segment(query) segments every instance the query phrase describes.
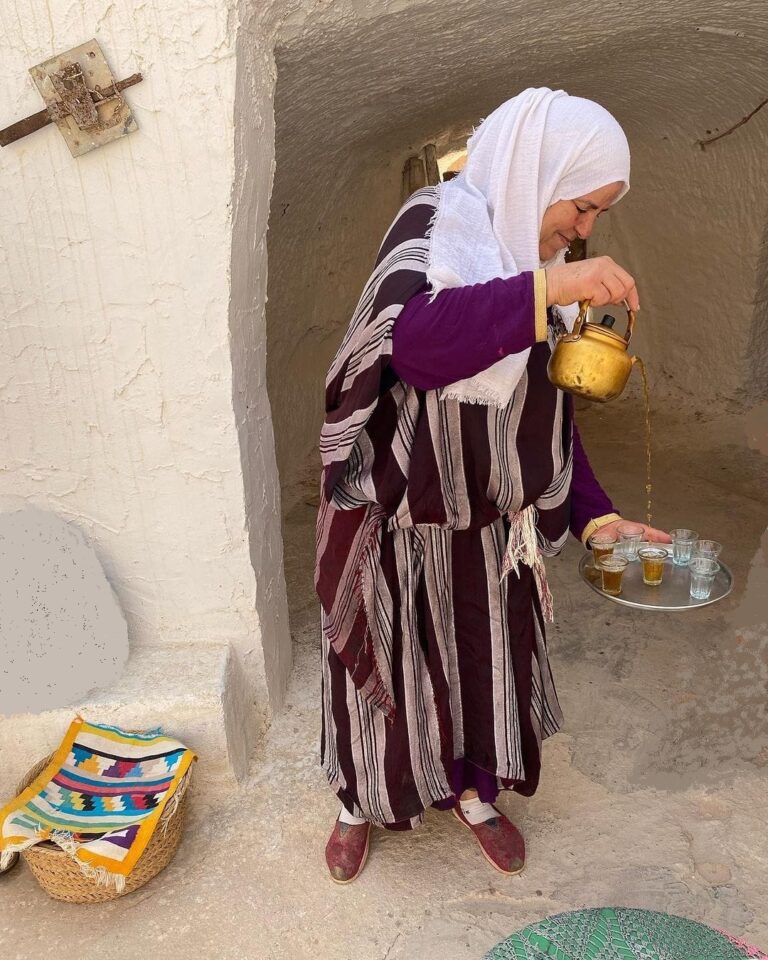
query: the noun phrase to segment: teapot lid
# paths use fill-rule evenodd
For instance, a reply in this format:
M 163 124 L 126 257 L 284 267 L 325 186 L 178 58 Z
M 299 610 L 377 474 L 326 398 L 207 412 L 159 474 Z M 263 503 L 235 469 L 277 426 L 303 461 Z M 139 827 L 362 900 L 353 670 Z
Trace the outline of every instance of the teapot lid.
M 627 301 L 623 301 L 627 309 L 627 330 L 623 337 L 612 329 L 616 318 L 610 314 L 604 314 L 601 321 L 597 323 L 591 322 L 588 318 L 590 307 L 590 300 L 581 300 L 579 304 L 579 313 L 574 325 L 574 332 L 577 337 L 582 334 L 590 336 L 599 336 L 620 342 L 626 349 L 631 339 L 635 321 L 635 313 L 629 307 Z
M 585 321 L 581 331 L 582 334 L 597 335 L 616 341 L 627 347 L 627 342 L 626 337 L 615 331 L 612 328 L 616 318 L 606 314 L 600 322 Z

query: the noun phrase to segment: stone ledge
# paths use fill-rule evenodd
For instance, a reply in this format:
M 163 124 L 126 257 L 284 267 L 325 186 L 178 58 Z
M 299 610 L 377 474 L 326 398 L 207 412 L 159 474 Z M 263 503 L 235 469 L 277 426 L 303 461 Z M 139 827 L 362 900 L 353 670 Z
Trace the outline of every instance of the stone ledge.
M 163 732 L 180 740 L 198 755 L 194 778 L 197 792 L 202 792 L 223 780 L 238 781 L 248 773 L 248 753 L 247 718 L 252 718 L 246 682 L 234 651 L 228 643 L 166 643 L 162 644 L 134 645 L 124 672 L 119 681 L 109 690 L 95 691 L 81 702 L 65 707 L 36 714 L 0 715 L 0 805 L 12 796 L 18 781 L 32 765 L 57 747 L 76 712 L 90 721 L 108 723 L 130 729 L 162 728 Z

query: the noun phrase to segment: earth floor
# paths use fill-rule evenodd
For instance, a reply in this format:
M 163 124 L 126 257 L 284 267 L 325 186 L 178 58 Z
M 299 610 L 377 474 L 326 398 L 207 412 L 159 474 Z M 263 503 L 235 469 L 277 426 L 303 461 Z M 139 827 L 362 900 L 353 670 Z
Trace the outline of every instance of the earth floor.
M 504 795 L 499 804 L 525 832 L 529 860 L 522 876 L 508 878 L 491 870 L 467 832 L 450 815 L 429 811 L 423 827 L 409 834 L 374 833 L 368 866 L 355 884 L 340 888 L 328 880 L 322 852 L 338 808 L 318 765 L 319 698 L 318 615 L 311 582 L 314 510 L 309 503 L 298 504 L 286 521 L 286 559 L 297 657 L 288 697 L 253 763 L 252 776 L 234 793 L 192 798 L 185 838 L 174 862 L 150 884 L 124 899 L 102 905 L 74 906 L 48 900 L 24 866 L 0 879 L 0 958 L 14 960 L 56 950 L 79 960 L 120 960 L 141 956 L 269 960 L 474 960 L 514 930 L 549 915 L 586 906 L 626 905 L 666 911 L 712 924 L 768 949 L 768 851 L 767 826 L 768 720 L 765 691 L 768 660 L 765 462 L 747 443 L 739 414 L 710 416 L 692 411 L 656 418 L 656 520 L 660 526 L 691 526 L 723 542 L 737 581 L 733 595 L 718 605 L 680 614 L 648 613 L 618 606 L 595 595 L 578 578 L 575 567 L 582 547 L 573 541 L 548 567 L 557 610 L 548 641 L 566 722 L 562 732 L 545 743 L 543 781 L 533 799 Z M 643 517 L 641 413 L 634 399 L 581 412 L 582 432 L 596 472 L 627 516 Z

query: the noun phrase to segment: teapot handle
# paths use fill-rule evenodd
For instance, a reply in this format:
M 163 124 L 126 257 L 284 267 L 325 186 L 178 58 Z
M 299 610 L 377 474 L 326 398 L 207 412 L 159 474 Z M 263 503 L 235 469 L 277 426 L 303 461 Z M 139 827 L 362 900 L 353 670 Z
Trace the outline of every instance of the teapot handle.
M 583 326 L 586 322 L 587 314 L 591 301 L 587 299 L 579 301 L 579 313 L 574 323 L 572 335 L 578 337 L 580 334 Z
M 623 303 L 627 310 L 628 317 L 627 326 L 624 339 L 627 345 L 630 343 L 635 325 L 636 315 L 634 311 L 629 308 L 628 302 L 624 299 Z
M 574 323 L 573 334 L 577 338 L 580 334 L 583 326 L 586 322 L 587 312 L 590 306 L 590 300 L 583 300 L 579 302 L 579 315 Z M 627 327 L 624 338 L 626 344 L 629 345 L 633 334 L 636 317 L 635 312 L 629 308 L 628 302 L 624 299 L 623 304 L 627 310 L 628 318 L 627 323 Z

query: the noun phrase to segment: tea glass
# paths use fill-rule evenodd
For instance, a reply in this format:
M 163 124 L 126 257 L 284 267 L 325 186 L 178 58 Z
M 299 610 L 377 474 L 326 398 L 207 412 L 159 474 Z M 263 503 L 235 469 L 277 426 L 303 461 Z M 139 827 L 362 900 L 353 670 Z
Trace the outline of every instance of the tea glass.
M 714 580 L 720 566 L 717 560 L 707 557 L 693 557 L 688 564 L 691 573 L 690 590 L 690 595 L 693 599 L 704 600 L 709 598 Z
M 648 546 L 638 549 L 638 555 L 642 563 L 643 575 L 643 582 L 647 585 L 656 586 L 662 583 L 665 561 L 668 555 L 667 550 L 657 547 Z
M 598 563 L 602 578 L 602 588 L 603 592 L 611 596 L 618 596 L 621 592 L 621 587 L 623 575 L 628 563 L 627 557 L 619 556 L 614 554 L 601 557 Z
M 595 564 L 597 564 L 602 556 L 613 555 L 617 542 L 617 538 L 615 534 L 611 532 L 603 532 L 597 531 L 588 538 L 589 545 L 592 551 Z
M 698 538 L 697 532 L 687 529 L 680 528 L 670 531 L 673 544 L 673 563 L 680 566 L 686 566 L 691 558 L 694 546 Z
M 706 557 L 717 560 L 722 550 L 722 544 L 713 540 L 706 540 L 698 539 L 693 550 L 693 556 L 702 557 Z
M 633 561 L 637 559 L 638 546 L 642 539 L 644 532 L 644 527 L 640 524 L 624 523 L 617 526 L 620 542 L 620 553 L 629 561 Z

